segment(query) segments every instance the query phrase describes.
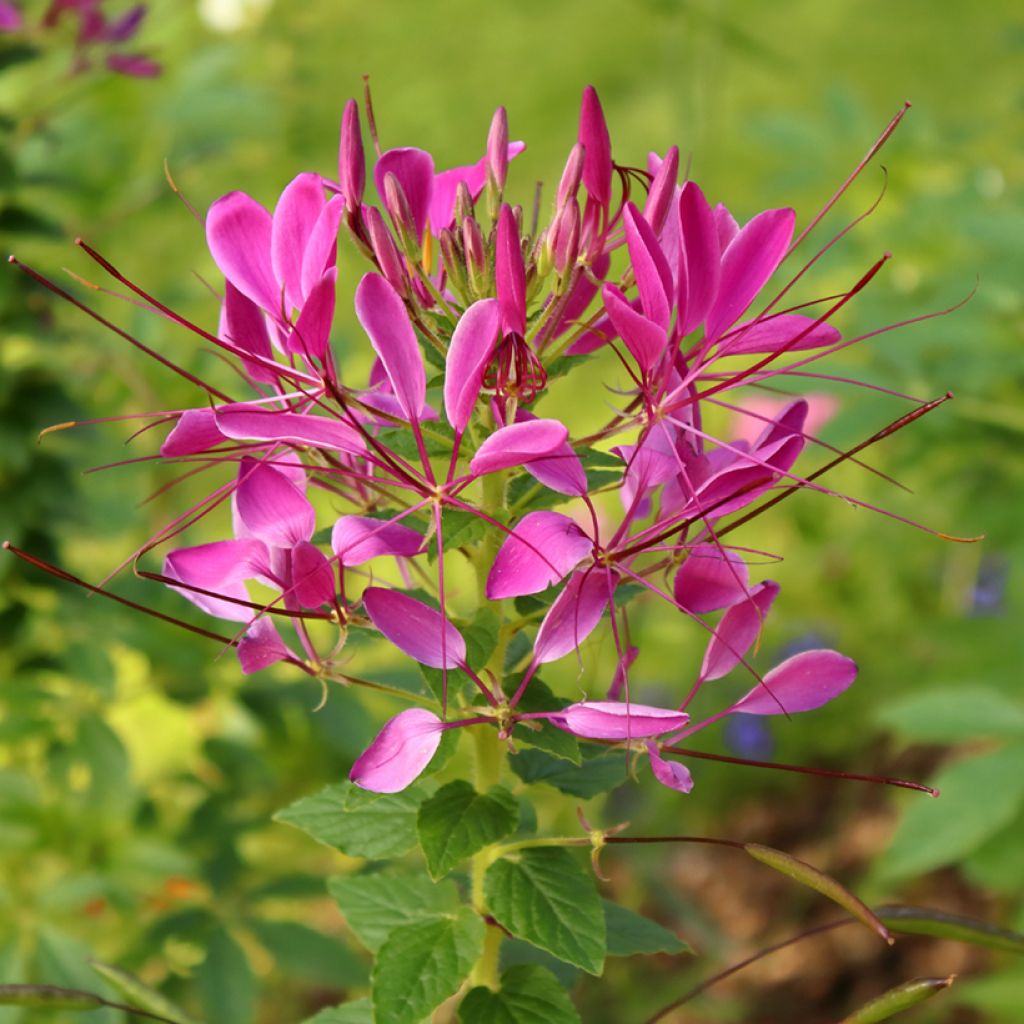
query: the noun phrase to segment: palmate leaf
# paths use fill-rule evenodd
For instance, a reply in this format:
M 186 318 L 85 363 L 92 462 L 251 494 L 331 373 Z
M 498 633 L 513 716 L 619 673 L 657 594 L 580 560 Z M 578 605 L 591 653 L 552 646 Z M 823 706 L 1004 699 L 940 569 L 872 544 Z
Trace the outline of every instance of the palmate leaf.
M 668 954 L 693 953 L 692 948 L 667 928 L 633 911 L 607 900 L 602 900 L 607 934 L 607 955 L 621 957 L 645 954 L 663 953 Z
M 459 1024 L 579 1024 L 580 1018 L 567 993 L 552 973 L 539 965 L 517 965 L 502 973 L 499 991 L 494 992 L 484 986 L 470 989 L 459 1008 Z
M 564 848 L 553 847 L 523 849 L 514 859 L 502 859 L 491 865 L 485 877 L 485 898 L 492 915 L 509 933 L 597 976 L 602 972 L 606 951 L 606 931 L 604 913 L 593 879 Z
M 433 1010 L 457 991 L 482 952 L 485 926 L 481 918 L 471 908 L 463 907 L 457 915 L 429 919 L 394 929 L 379 949 L 372 976 L 372 998 L 375 1021 L 391 1024 L 420 1024 Z
M 486 794 L 480 794 L 467 781 L 455 780 L 440 789 L 420 806 L 417 821 L 417 833 L 431 876 L 436 879 L 441 878 L 463 860 L 514 831 L 519 821 L 519 806 L 514 796 L 502 786 L 494 786 Z
M 318 793 L 303 798 L 277 813 L 273 820 L 299 828 L 318 841 L 352 856 L 371 858 L 387 858 L 405 853 L 417 845 L 416 818 L 419 805 L 427 793 L 420 787 L 412 786 L 399 793 L 382 795 L 367 792 L 346 782 L 326 787 Z

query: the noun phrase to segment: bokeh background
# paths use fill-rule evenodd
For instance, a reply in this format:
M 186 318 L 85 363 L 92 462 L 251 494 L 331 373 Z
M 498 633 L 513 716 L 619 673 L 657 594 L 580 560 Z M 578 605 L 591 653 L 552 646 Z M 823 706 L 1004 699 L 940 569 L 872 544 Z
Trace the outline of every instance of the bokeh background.
M 784 588 L 759 663 L 801 646 L 832 643 L 859 660 L 862 675 L 844 699 L 809 718 L 701 738 L 709 750 L 931 780 L 943 798 L 700 762 L 692 797 L 624 787 L 597 816 L 632 820 L 636 832 L 700 832 L 780 846 L 832 872 L 871 901 L 910 901 L 1024 929 L 1023 457 L 1021 243 L 1024 233 L 1024 18 L 1013 0 L 966 5 L 948 0 L 633 0 L 521 0 L 517 3 L 157 0 L 137 41 L 164 69 L 154 80 L 69 71 L 72 40 L 59 32 L 21 42 L 0 37 L 0 230 L 4 245 L 186 368 L 215 377 L 226 372 L 193 337 L 85 285 L 101 275 L 71 243 L 80 234 L 166 302 L 209 327 L 217 321 L 201 227 L 165 179 L 165 159 L 178 189 L 201 211 L 222 192 L 241 187 L 269 205 L 298 170 L 334 171 L 341 104 L 371 76 L 382 144 L 429 147 L 441 166 L 476 160 L 498 103 L 529 150 L 514 164 L 512 194 L 528 203 L 536 180 L 554 184 L 574 135 L 580 89 L 590 81 L 600 90 L 619 162 L 636 164 L 677 142 L 706 192 L 744 218 L 768 206 L 792 205 L 806 224 L 906 99 L 914 105 L 899 131 L 826 223 L 836 230 L 886 192 L 878 210 L 818 265 L 816 292 L 835 291 L 888 249 L 895 259 L 838 323 L 849 336 L 970 300 L 954 313 L 872 339 L 832 362 L 832 372 L 925 398 L 953 390 L 956 400 L 871 451 L 872 462 L 912 490 L 911 495 L 853 468 L 834 473 L 832 486 L 941 531 L 986 539 L 964 546 L 817 494 L 803 494 L 742 536 L 787 556 L 772 572 Z M 389 708 L 337 693 L 320 712 L 317 684 L 272 671 L 245 680 L 216 646 L 109 605 L 4 557 L 0 572 L 0 979 L 98 987 L 88 957 L 119 963 L 218 1024 L 296 1022 L 364 985 L 368 964 L 323 888 L 323 877 L 352 865 L 270 818 L 286 803 L 341 777 Z M 177 491 L 140 504 L 170 477 L 146 461 L 84 476 L 83 469 L 152 453 L 155 442 L 119 422 L 36 438 L 52 423 L 193 404 L 189 387 L 9 267 L 0 276 L 0 535 L 93 581 L 104 577 L 181 505 Z M 612 894 L 680 932 L 701 955 L 612 961 L 603 980 L 568 977 L 586 1022 L 637 1022 L 705 976 L 832 913 L 818 900 L 739 858 L 660 848 L 606 857 Z M 1016 1024 L 1024 1018 L 1024 969 L 1009 959 L 944 942 L 902 940 L 893 951 L 849 928 L 775 956 L 688 1007 L 674 1021 L 826 1024 L 909 976 L 962 974 L 955 988 L 917 1013 L 917 1021 Z M 631 621 L 644 652 L 635 681 L 650 698 L 678 692 L 699 662 L 701 641 L 674 617 L 638 607 Z M 879 392 L 814 382 L 839 402 L 824 438 L 849 447 L 908 408 Z M 178 597 L 122 573 L 117 592 L 174 614 L 189 614 Z M 348 366 L 366 369 L 365 345 L 343 316 L 335 349 Z M 365 669 L 394 677 L 409 667 L 361 654 Z M 583 686 L 602 677 L 609 650 L 596 645 Z M 343 248 L 340 273 L 351 287 L 362 267 Z M 2 1024 L 42 1021 L 30 1011 L 0 1010 Z M 97 1010 L 88 1019 L 115 1024 L 119 1014 Z

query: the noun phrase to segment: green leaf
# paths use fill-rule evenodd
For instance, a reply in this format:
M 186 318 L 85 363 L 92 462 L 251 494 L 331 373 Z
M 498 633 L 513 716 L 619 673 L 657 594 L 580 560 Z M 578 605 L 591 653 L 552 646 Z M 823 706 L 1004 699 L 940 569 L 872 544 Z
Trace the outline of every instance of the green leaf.
M 818 869 L 791 855 L 760 844 L 748 843 L 742 847 L 751 857 L 832 900 L 878 934 L 891 945 L 893 940 L 885 925 L 870 908 L 851 892 L 835 880 Z
M 127 1004 L 155 1014 L 177 1024 L 195 1024 L 194 1019 L 160 993 L 139 981 L 136 977 L 116 966 L 93 960 L 89 965 L 116 990 Z
M 1024 737 L 1024 706 L 989 688 L 976 686 L 941 688 L 920 693 L 886 704 L 876 715 L 877 721 L 911 739 L 923 742 L 956 743 L 967 737 Z
M 485 794 L 479 794 L 467 781 L 455 780 L 440 789 L 420 806 L 417 822 L 418 836 L 431 876 L 436 879 L 442 877 L 463 860 L 515 830 L 519 816 L 519 808 L 515 797 L 503 787 L 494 786 Z
M 426 874 L 381 874 L 335 876 L 328 880 L 328 892 L 337 902 L 351 930 L 370 951 L 376 952 L 392 930 L 400 926 L 453 913 L 459 905 L 459 894 L 453 882 L 434 883 Z
M 664 953 L 669 954 L 692 953 L 692 948 L 667 928 L 633 911 L 607 900 L 602 901 L 607 933 L 607 955 L 623 957 L 644 954 Z
M 570 795 L 585 799 L 614 789 L 626 782 L 628 778 L 625 751 L 604 751 L 600 753 L 590 757 L 578 766 L 540 750 L 528 749 L 519 751 L 509 762 L 512 769 L 525 783 L 544 783 Z M 593 748 L 585 748 L 588 753 Z
M 606 933 L 603 909 L 593 879 L 565 849 L 557 847 L 540 847 L 521 850 L 514 859 L 502 859 L 491 865 L 485 877 L 485 898 L 493 917 L 511 934 L 595 975 L 602 971 L 606 950 Z
M 301 799 L 276 814 L 274 820 L 299 828 L 323 844 L 334 847 L 351 856 L 371 858 L 385 858 L 399 855 L 417 846 L 416 813 L 425 793 L 421 787 L 413 786 L 397 794 L 378 795 L 362 790 L 348 782 L 327 786 L 318 793 Z
M 335 1007 L 322 1010 L 316 1015 L 308 1020 L 303 1024 L 374 1024 L 372 1006 L 368 998 L 363 998 L 345 1003 Z
M 558 758 L 569 761 L 578 766 L 581 762 L 579 743 L 574 736 L 546 722 L 534 720 L 517 724 L 513 730 L 513 737 L 517 742 L 544 750 Z M 518 705 L 519 710 L 526 712 L 553 711 L 566 706 L 567 702 L 555 696 L 549 688 L 539 679 L 535 678 L 529 684 Z
M 1017 966 L 1012 969 L 965 980 L 958 986 L 953 998 L 959 1003 L 964 1003 L 988 1015 L 983 1019 L 992 1021 L 1013 1022 L 1019 1020 L 1021 1008 L 1024 1007 L 1024 975 Z
M 500 618 L 490 606 L 484 606 L 476 615 L 469 625 L 462 627 L 461 631 L 466 641 L 468 664 L 479 673 L 490 659 L 498 644 L 501 622 Z
M 442 520 L 443 545 L 447 552 L 460 547 L 476 545 L 491 527 L 487 522 L 476 515 L 461 509 L 445 507 L 443 511 Z M 432 560 L 436 560 L 436 542 L 428 549 L 428 557 Z
M 94 1010 L 105 1005 L 103 999 L 96 995 L 85 991 L 46 985 L 0 985 L 0 1006 L 12 1006 L 50 1010 Z
M 579 1024 L 580 1018 L 568 995 L 551 972 L 537 965 L 519 965 L 502 973 L 500 990 L 496 993 L 485 987 L 477 987 L 470 990 L 459 1007 L 459 1024 Z
M 875 999 L 844 1019 L 840 1024 L 879 1024 L 908 1009 L 932 997 L 950 986 L 954 980 L 954 975 L 944 978 L 927 978 L 915 979 L 894 988 Z
M 876 912 L 883 922 L 893 931 L 906 934 L 917 934 L 953 940 L 1024 955 L 1024 935 L 971 918 L 930 909 L 904 905 L 887 905 L 876 908 Z
M 1011 822 L 1024 806 L 1024 747 L 1017 746 L 987 753 L 945 765 L 932 782 L 942 793 L 938 800 L 920 799 L 911 803 L 887 850 L 876 864 L 877 877 L 888 883 L 958 861 Z
M 206 946 L 207 956 L 198 972 L 197 980 L 206 1016 L 212 1021 L 248 1021 L 253 1018 L 256 1002 L 256 981 L 245 953 L 233 937 L 221 927 L 211 935 Z
M 483 949 L 484 922 L 471 908 L 463 907 L 456 916 L 427 920 L 400 927 L 392 931 L 379 950 L 372 975 L 372 997 L 375 1020 L 389 1024 L 418 1024 L 460 988 Z
M 49 982 L 81 991 L 91 992 L 95 989 L 96 975 L 88 965 L 90 954 L 89 946 L 56 929 L 44 927 L 39 930 L 32 976 L 45 979 Z M 95 1010 L 89 1019 L 90 1024 L 112 1024 L 120 1016 L 108 1008 Z M 101 999 L 110 994 L 104 985 L 100 985 L 98 994 Z
M 294 921 L 252 920 L 249 925 L 260 942 L 273 956 L 278 966 L 286 976 L 331 986 L 340 989 L 366 984 L 369 967 L 341 942 L 327 935 Z

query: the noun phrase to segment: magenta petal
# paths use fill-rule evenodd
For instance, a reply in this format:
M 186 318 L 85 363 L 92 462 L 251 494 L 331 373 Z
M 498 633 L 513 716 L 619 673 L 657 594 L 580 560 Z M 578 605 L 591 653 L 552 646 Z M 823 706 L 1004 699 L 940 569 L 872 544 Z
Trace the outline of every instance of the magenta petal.
M 329 200 L 322 210 L 312 229 L 302 258 L 301 271 L 301 295 L 304 302 L 313 288 L 328 270 L 336 265 L 337 257 L 337 241 L 340 221 L 344 211 L 344 197 L 336 195 Z
M 579 125 L 578 140 L 584 148 L 583 182 L 588 192 L 600 205 L 607 207 L 611 199 L 611 184 L 613 171 L 610 136 L 597 92 L 593 87 L 588 85 L 583 92 Z
M 374 170 L 374 178 L 379 195 L 384 198 L 384 180 L 388 173 L 394 174 L 408 200 L 418 239 L 423 238 L 434 185 L 434 162 L 431 154 L 419 149 L 407 147 L 388 150 L 377 160 Z
M 490 601 L 536 593 L 561 579 L 593 550 L 593 542 L 572 519 L 559 513 L 548 511 L 535 511 L 527 514 L 516 526 L 511 536 L 506 539 L 498 553 L 489 574 L 486 587 L 486 595 Z
M 459 631 L 436 610 L 398 591 L 370 586 L 363 594 L 363 605 L 370 619 L 381 633 L 404 653 L 420 663 L 436 668 L 456 668 L 466 660 L 465 642 Z
M 670 788 L 686 794 L 690 793 L 693 788 L 693 780 L 690 772 L 686 766 L 679 762 L 669 760 L 661 756 L 655 743 L 649 740 L 647 747 L 653 774 L 660 783 Z
M 510 207 L 505 203 L 500 210 L 497 227 L 495 257 L 495 286 L 501 313 L 504 332 L 524 336 L 526 331 L 525 268 L 516 220 Z
M 576 572 L 552 604 L 540 625 L 534 645 L 534 660 L 540 665 L 559 659 L 580 645 L 596 627 L 608 606 L 613 583 L 609 584 L 609 570 L 594 569 L 589 572 Z
M 327 354 L 335 310 L 336 296 L 336 269 L 332 267 L 312 289 L 302 305 L 302 311 L 284 346 L 287 352 L 303 355 L 308 360 L 315 359 L 323 363 Z
M 396 396 L 409 420 L 417 420 L 425 399 L 426 382 L 422 355 L 405 307 L 397 292 L 386 279 L 375 273 L 366 273 L 357 287 L 355 298 L 356 313 L 384 367 Z
M 226 439 L 217 426 L 215 413 L 212 408 L 184 410 L 160 448 L 160 454 L 165 457 L 173 457 L 200 453 L 214 447 Z
M 677 574 L 674 585 L 675 598 L 686 610 L 698 614 L 702 614 L 733 606 L 747 599 L 749 592 L 749 577 L 747 567 L 739 554 L 713 545 L 697 545 L 690 552 Z
M 454 208 L 457 189 L 460 183 L 465 183 L 474 201 L 480 195 L 486 184 L 487 156 L 474 164 L 451 168 L 436 174 L 433 183 L 433 191 L 429 209 L 429 221 L 432 233 L 436 236 L 443 229 L 452 226 L 454 218 Z M 526 146 L 521 140 L 507 143 L 507 160 L 512 160 L 525 150 Z
M 689 714 L 672 709 L 610 701 L 576 703 L 558 712 L 556 723 L 576 736 L 591 739 L 620 740 L 645 738 L 660 735 L 682 728 L 689 720 Z
M 739 325 L 720 342 L 719 355 L 734 355 L 754 353 L 774 353 L 783 349 L 787 352 L 794 352 L 834 345 L 841 340 L 841 332 L 827 323 L 817 323 L 815 318 L 792 314 L 783 314 Z
M 358 105 L 355 100 L 350 98 L 344 108 L 340 130 L 339 151 L 339 182 L 343 198 L 348 209 L 357 212 L 362 201 L 365 185 L 365 160 L 359 118 Z
M 711 637 L 703 660 L 700 676 L 701 680 L 712 680 L 720 678 L 732 670 L 746 654 L 757 638 L 762 628 L 766 617 L 779 591 L 779 585 L 771 581 L 763 581 L 751 590 L 749 599 L 733 606 L 725 614 Z
M 526 471 L 544 486 L 561 494 L 572 496 L 582 496 L 586 494 L 588 485 L 586 476 L 582 463 L 567 440 L 552 450 L 551 454 L 542 458 L 532 460 L 524 464 Z
M 444 402 L 447 418 L 457 433 L 463 432 L 470 419 L 482 385 L 484 374 L 493 355 L 500 322 L 499 303 L 494 299 L 483 299 L 470 306 L 461 316 L 452 335 L 447 354 L 444 389 Z
M 240 349 L 268 361 L 274 360 L 265 317 L 259 306 L 237 289 L 230 280 L 226 280 L 220 332 L 222 337 Z M 265 383 L 275 383 L 278 377 L 274 369 L 262 362 L 247 359 L 241 356 L 246 371 L 254 381 Z
M 722 255 L 738 234 L 740 229 L 738 223 L 726 206 L 722 203 L 718 203 L 712 211 L 719 243 L 719 251 Z
M 665 328 L 634 309 L 623 294 L 615 285 L 606 284 L 602 293 L 606 309 L 616 330 L 637 362 L 642 372 L 646 374 L 652 369 L 666 348 L 668 340 Z
M 365 454 L 366 445 L 361 435 L 353 428 L 341 422 L 318 416 L 259 409 L 245 403 L 219 407 L 216 411 L 217 425 L 225 436 L 239 440 L 278 441 L 345 452 L 352 454 Z
M 289 548 L 311 537 L 315 529 L 315 513 L 307 498 L 283 473 L 269 464 L 246 458 L 241 461 L 235 498 L 238 515 L 247 530 L 268 545 L 285 548 Z
M 289 308 L 299 308 L 303 305 L 302 280 L 302 262 L 307 243 L 317 220 L 326 203 L 321 175 L 305 171 L 296 176 L 284 189 L 273 213 L 270 251 L 272 267 L 279 286 L 284 289 L 286 304 Z
M 623 219 L 627 244 L 631 263 L 645 316 L 663 329 L 668 327 L 671 314 L 673 283 L 671 271 L 652 228 L 632 203 L 627 203 L 624 210 Z
M 853 683 L 857 674 L 857 666 L 853 660 L 835 651 L 821 649 L 802 652 L 784 661 L 766 674 L 763 681 L 735 704 L 731 710 L 750 714 L 767 715 L 801 712 L 818 708 L 841 694 Z
M 743 314 L 782 260 L 791 240 L 795 221 L 795 212 L 789 208 L 764 211 L 748 222 L 730 244 L 722 257 L 721 277 L 717 297 L 706 319 L 706 336 L 710 339 L 718 338 Z
M 335 579 L 330 563 L 324 554 L 314 545 L 306 541 L 302 541 L 293 548 L 291 555 L 292 594 L 302 607 L 314 608 L 333 603 L 335 596 Z
M 355 515 L 346 515 L 338 519 L 333 528 L 331 542 L 332 548 L 344 566 L 357 566 L 379 556 L 397 556 L 412 557 L 421 550 L 424 539 L 417 531 L 403 525 Z
M 549 454 L 566 442 L 569 430 L 559 421 L 552 419 L 536 419 L 511 424 L 496 431 L 487 437 L 472 458 L 469 468 L 474 477 L 521 464 Z
M 253 539 L 221 541 L 170 551 L 164 560 L 164 576 L 201 590 L 212 591 L 237 600 L 248 601 L 249 597 L 243 581 L 261 574 L 267 559 L 266 547 L 260 541 Z M 172 587 L 190 601 L 211 615 L 232 621 L 247 621 L 253 616 L 251 609 L 234 601 L 223 600 L 185 588 Z
M 443 724 L 437 716 L 424 708 L 411 708 L 400 713 L 388 721 L 374 740 L 354 764 L 349 775 L 351 782 L 364 789 L 380 793 L 393 793 L 405 789 L 423 772 L 436 752 L 443 734 Z
M 679 277 L 679 297 L 681 332 L 684 336 L 692 331 L 704 320 L 718 292 L 721 267 L 721 254 L 718 229 L 712 212 L 700 188 L 693 182 L 687 182 L 682 189 L 679 202 L 679 228 L 681 236 L 681 253 Z
M 218 267 L 237 289 L 259 306 L 278 317 L 281 312 L 281 293 L 273 272 L 270 259 L 272 224 L 271 216 L 265 208 L 245 193 L 236 191 L 227 194 L 213 203 L 207 214 L 206 227 L 208 246 Z
M 19 30 L 22 26 L 23 22 L 23 18 L 19 10 L 11 3 L 6 0 L 0 0 L 0 32 L 13 32 Z
M 294 656 L 283 641 L 273 621 L 267 616 L 262 616 L 252 623 L 237 645 L 237 652 L 243 673 L 250 674 L 277 662 Z

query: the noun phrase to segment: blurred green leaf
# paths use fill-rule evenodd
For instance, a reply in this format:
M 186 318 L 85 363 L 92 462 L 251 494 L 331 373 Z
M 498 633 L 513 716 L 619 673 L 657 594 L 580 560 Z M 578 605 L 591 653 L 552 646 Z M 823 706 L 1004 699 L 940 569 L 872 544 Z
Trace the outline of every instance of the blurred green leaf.
M 924 935 L 948 939 L 1024 955 L 1024 935 L 994 926 L 986 922 L 946 912 L 911 906 L 894 904 L 876 908 L 876 913 L 889 928 L 898 933 Z
M 257 983 L 245 952 L 226 929 L 220 928 L 213 932 L 206 945 L 206 957 L 199 969 L 197 979 L 207 1018 L 211 1021 L 248 1021 L 252 1019 L 256 1005 Z
M 877 713 L 877 719 L 882 725 L 895 729 L 908 738 L 922 742 L 957 743 L 969 738 L 989 736 L 999 738 L 1024 737 L 1024 706 L 1011 700 L 999 692 L 983 687 L 966 686 L 936 689 L 898 699 L 884 705 Z
M 579 1024 L 580 1018 L 568 995 L 551 972 L 538 965 L 519 965 L 506 970 L 501 976 L 499 989 L 496 993 L 485 987 L 475 987 L 468 992 L 459 1007 L 459 1024 Z
M 248 923 L 254 935 L 274 958 L 280 970 L 289 978 L 300 979 L 336 988 L 345 989 L 365 984 L 368 977 L 369 966 L 340 941 L 298 922 L 254 919 Z
M 1020 1019 L 1021 1009 L 1024 1005 L 1024 974 L 1017 967 L 983 976 L 966 979 L 959 983 L 951 996 L 956 1002 L 970 1006 L 987 1015 L 986 1019 L 995 1022 L 1010 1024 Z
M 127 1004 L 160 1016 L 176 1024 L 195 1024 L 195 1020 L 157 991 L 144 984 L 131 974 L 118 967 L 93 960 L 89 965 L 116 990 Z
M 85 991 L 46 985 L 0 985 L 0 1006 L 11 1006 L 49 1010 L 94 1010 L 105 1005 L 100 997 Z
M 607 952 L 609 956 L 625 957 L 643 954 L 663 953 L 673 955 L 693 952 L 692 948 L 671 931 L 654 921 L 611 901 L 602 900 L 607 936 Z
M 336 1007 L 324 1009 L 303 1024 L 374 1024 L 372 1005 L 368 998 L 364 998 L 345 1003 Z

